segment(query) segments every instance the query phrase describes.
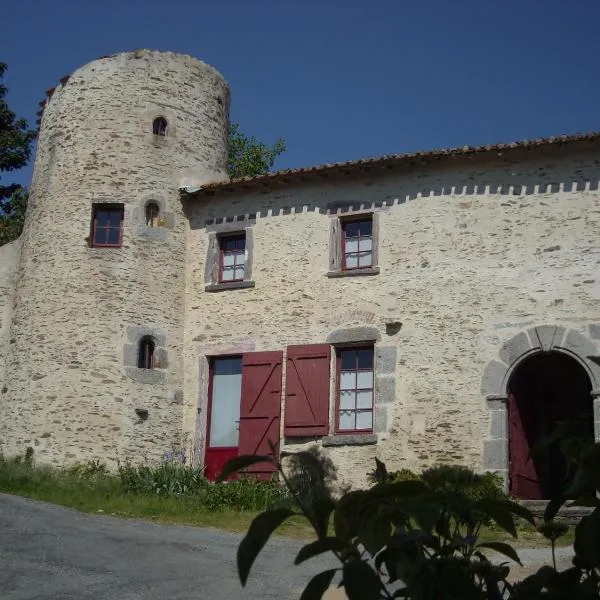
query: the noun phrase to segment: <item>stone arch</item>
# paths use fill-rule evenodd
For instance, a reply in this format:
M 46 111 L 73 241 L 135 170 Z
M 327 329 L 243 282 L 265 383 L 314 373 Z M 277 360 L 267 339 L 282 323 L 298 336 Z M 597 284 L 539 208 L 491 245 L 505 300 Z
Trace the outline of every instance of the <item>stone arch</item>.
M 508 428 L 507 387 L 512 374 L 523 361 L 536 353 L 547 352 L 557 352 L 565 354 L 577 361 L 585 370 L 591 382 L 593 402 L 595 436 L 600 442 L 600 366 L 590 359 L 598 354 L 597 346 L 584 335 L 574 330 L 554 325 L 540 325 L 519 333 L 503 344 L 499 351 L 497 359 L 490 361 L 485 367 L 482 380 L 481 391 L 490 414 L 490 429 L 488 437 L 484 442 L 483 455 L 483 466 L 486 470 L 498 472 L 504 479 L 506 487 L 508 487 L 509 466 L 508 461 Z

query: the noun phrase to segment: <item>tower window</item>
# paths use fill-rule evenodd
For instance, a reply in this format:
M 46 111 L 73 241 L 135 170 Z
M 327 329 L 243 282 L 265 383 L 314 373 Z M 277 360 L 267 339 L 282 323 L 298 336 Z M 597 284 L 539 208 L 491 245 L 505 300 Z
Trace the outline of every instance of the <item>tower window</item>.
M 153 134 L 160 136 L 166 136 L 168 124 L 166 119 L 163 117 L 156 117 L 153 122 Z
M 143 369 L 154 369 L 154 358 L 155 344 L 151 337 L 143 337 L 139 344 L 138 359 L 138 368 Z
M 150 227 L 158 227 L 159 223 L 159 216 L 160 210 L 158 204 L 154 202 L 149 202 L 146 206 L 145 214 L 146 220 L 146 225 Z
M 92 233 L 92 247 L 118 247 L 122 246 L 123 230 L 124 208 L 123 204 L 97 204 L 93 206 Z
M 230 237 L 225 237 L 220 240 L 220 251 L 221 255 L 220 272 L 220 282 L 227 282 L 244 281 L 246 246 L 246 239 L 245 235 L 237 235 Z

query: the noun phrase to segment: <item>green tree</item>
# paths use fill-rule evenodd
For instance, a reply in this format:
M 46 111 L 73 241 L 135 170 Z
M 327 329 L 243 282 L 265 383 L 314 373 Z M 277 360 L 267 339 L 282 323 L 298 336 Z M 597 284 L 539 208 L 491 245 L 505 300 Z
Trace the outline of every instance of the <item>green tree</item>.
M 231 178 L 250 177 L 260 175 L 268 172 L 272 167 L 277 157 L 286 150 L 286 145 L 284 139 L 278 139 L 271 148 L 254 137 L 249 137 L 239 131 L 239 124 L 231 124 L 229 132 L 229 150 L 228 171 Z
M 2 82 L 7 67 L 5 63 L 0 62 L 0 172 L 10 172 L 21 168 L 26 165 L 30 158 L 32 143 L 36 136 L 36 132 L 30 129 L 26 120 L 22 118 L 17 118 L 15 113 L 10 109 L 6 100 L 7 88 Z M 12 184 L 6 185 L 0 184 L 0 245 L 16 238 L 20 234 L 26 201 L 26 191 L 18 184 Z

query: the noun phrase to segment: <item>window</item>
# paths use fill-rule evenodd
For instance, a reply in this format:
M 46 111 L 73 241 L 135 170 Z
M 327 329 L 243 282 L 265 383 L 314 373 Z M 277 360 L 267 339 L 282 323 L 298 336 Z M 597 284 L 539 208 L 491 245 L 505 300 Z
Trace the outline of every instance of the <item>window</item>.
M 337 433 L 372 432 L 373 428 L 374 358 L 373 346 L 368 347 L 360 347 L 340 348 L 337 353 L 337 391 L 336 414 L 336 429 Z
M 341 245 L 342 257 L 342 270 L 369 268 L 373 266 L 373 222 L 371 217 L 357 220 L 342 221 L 342 241 Z
M 152 338 L 144 337 L 140 342 L 139 346 L 138 355 L 138 368 L 143 369 L 154 369 L 154 358 L 155 344 Z
M 149 227 L 158 227 L 159 223 L 159 216 L 160 210 L 158 204 L 154 202 L 149 202 L 146 206 L 145 214 L 146 220 L 146 225 Z
M 159 136 L 166 136 L 168 124 L 166 119 L 163 117 L 156 117 L 153 122 L 153 134 Z
M 219 281 L 223 283 L 243 281 L 245 268 L 246 240 L 245 235 L 230 237 L 225 237 L 220 239 L 220 272 Z
M 123 204 L 98 204 L 93 206 L 92 243 L 92 247 L 120 247 L 122 244 L 124 209 Z
M 213 358 L 211 366 L 210 420 L 208 442 L 209 448 L 222 447 L 238 447 L 242 375 L 242 357 Z

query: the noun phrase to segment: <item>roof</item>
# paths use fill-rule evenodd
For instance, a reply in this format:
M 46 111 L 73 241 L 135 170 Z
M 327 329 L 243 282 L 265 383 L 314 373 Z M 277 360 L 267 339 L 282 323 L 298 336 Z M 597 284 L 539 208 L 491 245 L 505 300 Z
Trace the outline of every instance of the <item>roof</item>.
M 184 188 L 184 192 L 190 195 L 213 195 L 217 193 L 233 193 L 245 190 L 267 188 L 275 184 L 281 185 L 318 180 L 334 175 L 352 175 L 377 169 L 388 170 L 400 165 L 415 166 L 455 158 L 471 158 L 475 156 L 489 154 L 490 156 L 503 157 L 519 149 L 524 150 L 539 149 L 544 147 L 568 145 L 585 142 L 600 142 L 600 132 L 589 132 L 581 134 L 566 135 L 507 143 L 502 143 L 479 146 L 464 146 L 459 148 L 439 149 L 411 153 L 386 155 L 378 157 L 292 169 L 282 170 L 251 177 L 246 177 L 208 184 L 197 188 Z

